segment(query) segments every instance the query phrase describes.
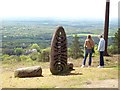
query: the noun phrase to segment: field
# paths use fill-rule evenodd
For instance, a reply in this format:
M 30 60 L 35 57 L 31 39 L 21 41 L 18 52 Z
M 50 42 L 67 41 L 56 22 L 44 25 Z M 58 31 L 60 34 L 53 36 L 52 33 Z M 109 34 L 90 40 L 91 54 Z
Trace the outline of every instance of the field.
M 105 68 L 97 68 L 97 67 L 99 63 L 99 58 L 98 56 L 94 57 L 93 56 L 93 60 L 92 67 L 88 68 L 87 65 L 87 61 L 86 63 L 86 67 L 84 68 L 80 68 L 80 67 L 82 63 L 82 58 L 76 60 L 70 59 L 68 59 L 68 61 L 73 63 L 74 64 L 74 68 L 75 70 L 70 73 L 69 73 L 62 75 L 52 75 L 50 71 L 49 70 L 49 62 L 35 62 L 37 61 L 29 62 L 24 62 L 26 61 L 18 62 L 12 62 L 12 61 L 8 63 L 4 63 L 4 60 L 3 62 L 1 66 L 2 66 L 2 72 L 0 75 L 0 76 L 2 80 L 2 88 L 118 88 L 118 69 L 119 71 L 118 64 L 118 55 L 112 55 L 114 56 L 106 57 L 105 58 Z M 42 72 L 43 77 L 39 77 L 25 78 L 15 78 L 14 75 L 14 70 L 17 70 L 15 69 L 23 67 L 27 67 L 30 66 L 41 66 L 42 68 L 43 74 Z

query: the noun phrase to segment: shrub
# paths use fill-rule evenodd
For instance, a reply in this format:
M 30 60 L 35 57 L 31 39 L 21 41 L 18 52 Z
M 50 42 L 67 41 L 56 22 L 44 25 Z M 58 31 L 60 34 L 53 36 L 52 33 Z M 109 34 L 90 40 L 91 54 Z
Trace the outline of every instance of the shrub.
M 39 52 L 41 52 L 41 48 L 38 44 L 34 44 L 29 48 L 34 49 L 35 49 Z
M 15 48 L 15 50 L 14 51 L 17 56 L 18 56 L 22 55 L 23 51 L 23 49 L 21 48 Z
M 38 56 L 38 52 L 33 52 L 30 54 L 30 58 L 33 60 L 37 60 Z
M 117 54 L 118 52 L 118 46 L 114 45 L 110 45 L 108 48 L 108 52 L 112 54 Z
M 30 57 L 25 55 L 21 55 L 20 57 L 21 61 L 32 61 Z
M 82 57 L 83 57 L 83 53 L 82 46 L 80 43 L 79 38 L 77 35 L 77 33 L 73 38 L 72 44 L 70 48 L 68 50 L 69 55 L 68 53 L 69 57 L 73 57 L 71 58 L 76 59 Z

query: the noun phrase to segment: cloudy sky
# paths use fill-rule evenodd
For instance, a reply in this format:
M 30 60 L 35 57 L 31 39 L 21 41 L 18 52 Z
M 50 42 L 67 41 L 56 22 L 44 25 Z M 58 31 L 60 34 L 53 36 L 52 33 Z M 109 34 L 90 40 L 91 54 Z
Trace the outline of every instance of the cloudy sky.
M 32 17 L 71 17 L 88 18 L 103 18 L 105 14 L 105 6 L 106 0 L 0 0 L 0 8 L 1 14 L 0 12 L 0 17 Z M 110 0 L 110 18 L 117 18 L 118 16 L 118 3 L 120 0 Z

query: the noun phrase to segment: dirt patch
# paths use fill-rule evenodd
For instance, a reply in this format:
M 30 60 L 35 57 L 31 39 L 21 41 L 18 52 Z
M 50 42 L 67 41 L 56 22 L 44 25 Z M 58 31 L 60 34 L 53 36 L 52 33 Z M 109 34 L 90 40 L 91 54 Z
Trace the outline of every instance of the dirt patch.
M 84 86 L 83 84 L 83 87 L 88 88 L 118 88 L 118 79 L 107 79 L 109 80 L 105 80 L 91 81 L 86 81 Z

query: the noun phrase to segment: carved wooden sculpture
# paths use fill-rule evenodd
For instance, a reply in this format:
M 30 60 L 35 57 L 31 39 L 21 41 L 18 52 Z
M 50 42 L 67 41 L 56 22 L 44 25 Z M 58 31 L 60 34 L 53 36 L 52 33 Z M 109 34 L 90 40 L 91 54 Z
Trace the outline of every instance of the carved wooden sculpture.
M 63 73 L 67 71 L 67 43 L 66 34 L 63 27 L 61 26 L 59 26 L 55 32 L 52 39 L 51 44 L 51 56 L 50 65 L 50 69 L 51 73 L 55 75 Z

